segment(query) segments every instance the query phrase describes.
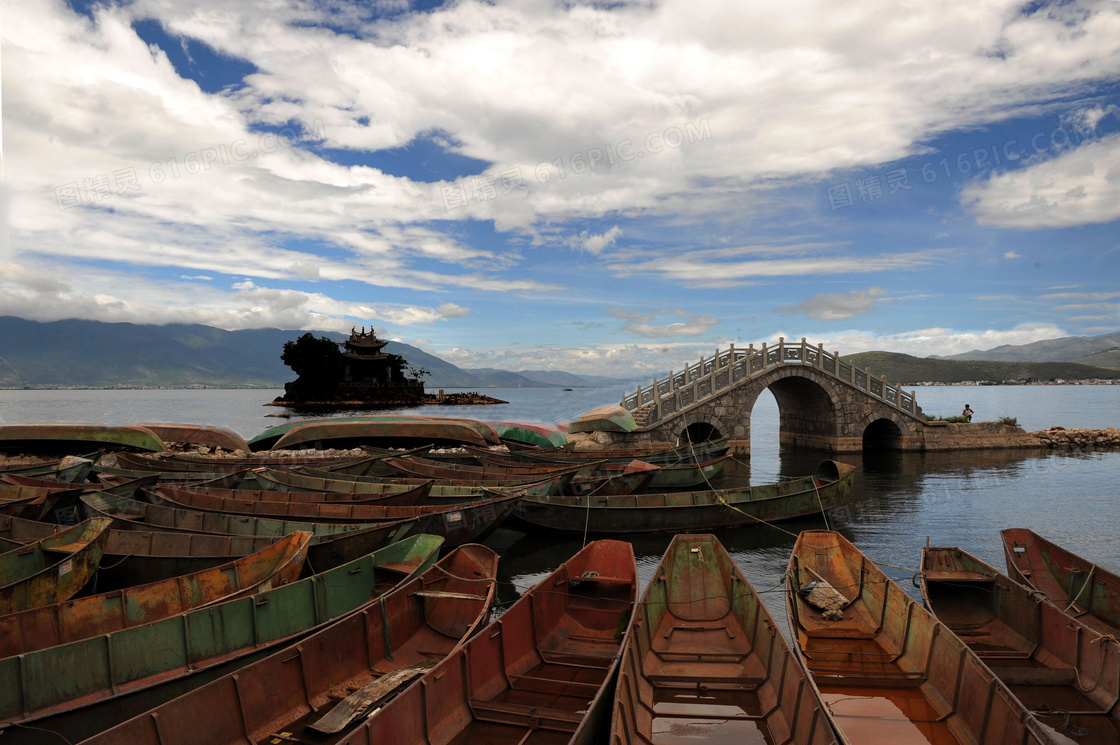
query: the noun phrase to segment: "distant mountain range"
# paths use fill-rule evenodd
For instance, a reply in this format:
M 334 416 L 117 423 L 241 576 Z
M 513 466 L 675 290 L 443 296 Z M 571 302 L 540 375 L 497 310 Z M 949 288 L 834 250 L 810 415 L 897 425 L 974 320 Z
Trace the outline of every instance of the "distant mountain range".
M 920 358 L 909 355 L 889 352 L 866 352 L 843 357 L 847 361 L 865 369 L 869 369 L 874 377 L 885 375 L 888 382 L 904 385 L 914 385 L 927 382 L 942 383 L 955 383 L 987 381 L 997 383 L 1013 381 L 1038 382 L 1065 380 L 1120 379 L 1120 369 L 1112 369 L 1071 362 L 1032 362 Z
M 172 324 L 163 326 L 71 320 L 44 323 L 0 315 L 0 388 L 50 387 L 281 387 L 296 376 L 280 360 L 283 344 L 307 332 L 297 330 L 263 329 L 229 331 L 202 325 Z M 428 389 L 509 387 L 526 388 L 569 387 L 596 387 L 627 381 L 599 376 L 579 376 L 559 371 L 465 370 L 410 345 L 391 341 L 384 350 L 404 357 L 412 366 L 429 371 L 424 383 Z M 341 342 L 347 336 L 336 332 L 311 332 Z
M 936 358 L 951 360 L 1019 362 L 1071 362 L 1101 367 L 1120 369 L 1120 331 L 1091 337 L 1066 337 L 1041 341 L 1023 345 L 1005 345 L 982 351 L 975 350 L 960 354 Z

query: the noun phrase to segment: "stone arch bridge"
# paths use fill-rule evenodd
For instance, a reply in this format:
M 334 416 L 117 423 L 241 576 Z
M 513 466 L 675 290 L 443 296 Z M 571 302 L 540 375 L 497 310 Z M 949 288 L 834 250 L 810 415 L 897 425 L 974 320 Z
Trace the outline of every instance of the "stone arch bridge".
M 630 411 L 640 426 L 635 439 L 663 443 L 689 435 L 693 440 L 728 436 L 735 452 L 750 453 L 750 412 L 763 389 L 771 390 L 780 411 L 780 443 L 845 452 L 874 448 L 906 450 L 923 450 L 927 423 L 912 394 L 840 359 L 840 355 L 806 343 L 787 343 L 783 337 L 777 345 L 717 350 L 716 354 L 624 397 L 621 405 Z

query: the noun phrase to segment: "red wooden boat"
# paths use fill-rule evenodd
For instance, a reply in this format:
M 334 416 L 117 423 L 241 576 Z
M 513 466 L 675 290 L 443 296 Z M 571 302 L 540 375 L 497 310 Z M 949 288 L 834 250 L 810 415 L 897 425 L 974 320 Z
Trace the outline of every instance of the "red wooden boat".
M 253 743 L 330 743 L 340 738 L 393 695 L 471 636 L 487 619 L 496 588 L 497 554 L 477 544 L 459 547 L 418 578 L 392 589 L 377 603 L 330 626 L 293 647 L 282 650 L 231 675 L 227 675 L 87 741 L 87 745 L 179 745 Z
M 1015 528 L 1002 531 L 1008 574 L 1015 580 L 1042 592 L 1049 600 L 1062 608 L 1079 621 L 1101 633 L 1120 638 L 1120 576 L 1061 547 L 1028 530 Z
M 342 741 L 349 744 L 388 743 L 395 745 L 515 743 L 591 743 L 602 734 L 609 716 L 622 636 L 634 606 L 638 578 L 631 544 L 601 539 L 588 545 L 524 595 L 501 616 L 374 715 Z

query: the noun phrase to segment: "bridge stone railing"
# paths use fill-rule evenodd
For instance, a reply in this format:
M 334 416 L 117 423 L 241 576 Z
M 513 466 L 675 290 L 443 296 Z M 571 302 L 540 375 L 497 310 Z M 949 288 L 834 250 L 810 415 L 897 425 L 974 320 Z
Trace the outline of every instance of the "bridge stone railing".
M 778 345 L 755 349 L 753 344 L 745 349 L 731 346 L 686 368 L 624 397 L 620 405 L 631 411 L 645 410 L 644 426 L 654 425 L 693 405 L 719 394 L 745 380 L 756 377 L 778 365 L 797 365 L 810 366 L 855 388 L 910 416 L 924 420 L 912 394 L 886 382 L 885 375 L 875 379 L 868 370 L 843 362 L 838 353 L 825 351 L 823 345 L 811 346 L 803 337 L 800 343 L 787 344 L 781 336 Z

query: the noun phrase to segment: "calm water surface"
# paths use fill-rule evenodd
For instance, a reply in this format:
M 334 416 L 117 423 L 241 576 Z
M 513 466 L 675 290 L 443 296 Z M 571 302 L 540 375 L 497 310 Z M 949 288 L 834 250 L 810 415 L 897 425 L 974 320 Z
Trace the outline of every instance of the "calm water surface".
M 910 581 L 927 535 L 933 544 L 956 545 L 1003 569 L 999 529 L 1014 526 L 1028 527 L 1113 571 L 1120 571 L 1120 453 L 1057 454 L 1010 451 L 919 454 L 851 454 L 837 458 L 857 466 L 855 498 L 849 506 L 829 515 L 829 524 L 841 531 L 917 598 Z M 166 421 L 202 423 L 229 427 L 248 437 L 281 420 L 264 417 L 283 410 L 262 406 L 281 392 L 277 390 L 162 390 L 154 391 L 0 391 L 0 418 L 4 421 L 89 421 L 93 422 Z M 977 412 L 977 420 L 1014 415 L 1025 428 L 1120 426 L 1120 386 L 1023 386 L 1019 387 L 932 387 L 916 389 L 918 402 L 928 414 L 955 415 L 968 402 Z M 555 389 L 497 389 L 484 392 L 511 401 L 509 405 L 485 407 L 421 407 L 414 412 L 469 417 L 492 421 L 511 420 L 557 423 L 597 406 L 619 401 L 624 387 L 567 391 Z M 779 585 L 797 530 L 824 527 L 823 519 L 724 532 L 719 535 L 784 630 L 785 612 Z M 780 451 L 777 445 L 778 410 L 773 398 L 766 393 L 752 413 L 752 457 L 735 461 L 722 477 L 725 485 L 769 482 L 812 472 L 827 453 L 808 450 Z M 502 554 L 500 601 L 509 603 L 580 548 L 583 536 L 530 535 L 500 528 L 488 543 Z M 648 581 L 670 537 L 648 536 L 633 539 L 643 584 Z

